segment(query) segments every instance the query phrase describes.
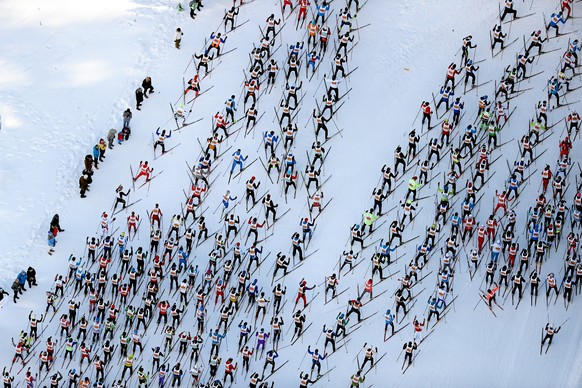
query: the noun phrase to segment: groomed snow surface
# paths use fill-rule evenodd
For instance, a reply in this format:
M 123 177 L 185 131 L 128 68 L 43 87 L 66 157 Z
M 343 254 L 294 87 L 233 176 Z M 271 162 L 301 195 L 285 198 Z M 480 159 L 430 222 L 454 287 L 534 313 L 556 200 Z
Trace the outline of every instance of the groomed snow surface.
M 250 21 L 229 34 L 223 50 L 237 49 L 214 62 L 221 63 L 201 83 L 201 90 L 214 87 L 195 101 L 188 121 L 203 120 L 174 133 L 165 143 L 168 148 L 181 144 L 170 153 L 153 161 L 152 134 L 158 128 L 176 128 L 169 105 L 180 101 L 184 83 L 194 75 L 191 54 L 200 53 L 211 32 L 218 27 L 230 0 L 207 1 L 195 21 L 177 9 L 177 1 L 104 1 L 90 5 L 69 0 L 39 1 L 6 1 L 0 4 L 1 80 L 0 219 L 2 223 L 0 285 L 8 292 L 16 274 L 30 265 L 37 269 L 39 286 L 25 292 L 16 305 L 10 296 L 0 312 L 1 346 L 0 365 L 10 366 L 14 351 L 10 338 L 27 329 L 29 311 L 44 313 L 46 292 L 53 287 L 55 274 L 66 274 L 69 255 L 84 256 L 86 237 L 98 236 L 101 212 L 110 212 L 118 184 L 131 187 L 130 164 L 137 173 L 139 161 L 149 160 L 155 172 L 164 172 L 149 184 L 131 191 L 129 201 L 142 200 L 130 209 L 145 220 L 156 202 L 163 209 L 165 234 L 173 214 L 179 214 L 190 185 L 188 167 L 195 164 L 212 128 L 212 117 L 232 94 L 239 98 L 253 45 L 257 46 L 268 15 L 281 13 L 279 1 L 256 0 L 240 8 L 237 23 Z M 479 62 L 478 83 L 496 80 L 462 95 L 463 85 L 456 87 L 466 111 L 453 136 L 456 145 L 465 127 L 475 121 L 479 96 L 494 98 L 495 86 L 523 48 L 523 39 L 539 28 L 545 38 L 544 20 L 560 6 L 555 2 L 514 2 L 519 14 L 535 14 L 502 25 L 508 41 L 518 40 L 492 59 L 488 34 L 499 19 L 497 2 L 451 0 L 444 4 L 415 0 L 389 2 L 370 0 L 357 15 L 358 26 L 370 25 L 354 32 L 356 46 L 348 56 L 348 68 L 356 70 L 340 83 L 340 94 L 352 88 L 330 126 L 330 135 L 339 128 L 343 131 L 324 145 L 329 154 L 322 170 L 324 201 L 334 199 L 316 221 L 317 227 L 305 254 L 317 251 L 301 267 L 281 280 L 287 288 L 283 333 L 277 366 L 289 361 L 267 381 L 281 387 L 299 386 L 299 373 L 312 367 L 307 347 L 324 349 L 323 325 L 335 326 L 335 317 L 370 277 L 373 246 L 363 251 L 357 259 L 365 261 L 348 275 L 343 270 L 337 292 L 350 288 L 336 300 L 325 304 L 323 280 L 336 271 L 339 254 L 348 248 L 349 230 L 373 204 L 371 193 L 379 181 L 381 166 L 393 164 L 393 151 L 400 144 L 405 150 L 412 127 L 420 133 L 420 117 L 415 120 L 420 102 L 437 96 L 451 62 L 461 63 L 461 40 L 470 33 L 477 47 L 473 59 Z M 363 386 L 579 386 L 582 367 L 580 307 L 576 293 L 566 312 L 562 298 L 546 307 L 543 286 L 536 306 L 530 306 L 528 283 L 518 310 L 507 300 L 502 311 L 494 306 L 496 318 L 479 299 L 489 250 L 485 248 L 478 273 L 470 280 L 465 252 L 476 245 L 476 236 L 460 252 L 455 271 L 452 310 L 422 345 L 413 366 L 402 375 L 402 345 L 414 337 L 410 318 L 427 316 L 426 300 L 435 287 L 442 247 L 451 230 L 447 223 L 434 255 L 419 277 L 433 271 L 412 293 L 426 289 L 403 322 L 410 325 L 384 343 L 384 311 L 393 308 L 398 281 L 435 216 L 437 182 L 450 164 L 449 154 L 432 171 L 441 175 L 419 191 L 421 213 L 404 230 L 403 240 L 419 237 L 392 254 L 403 258 L 383 272 L 401 272 L 373 288 L 377 297 L 362 308 L 363 318 L 375 314 L 348 338 L 349 342 L 322 363 L 322 373 L 335 368 L 316 382 L 315 386 L 349 385 L 364 343 L 374 345 L 383 359 L 368 373 Z M 289 256 L 292 233 L 300 232 L 299 219 L 309 216 L 306 190 L 299 177 L 296 197 L 282 195 L 282 185 L 272 184 L 258 161 L 228 183 L 231 154 L 237 147 L 252 160 L 263 154 L 260 136 L 266 131 L 279 132 L 273 108 L 279 105 L 285 84 L 283 71 L 289 45 L 306 39 L 305 28 L 296 31 L 293 14 L 276 38 L 274 58 L 281 68 L 273 91 L 260 97 L 259 113 L 266 112 L 254 132 L 229 138 L 222 147 L 234 146 L 210 177 L 216 179 L 202 204 L 210 234 L 224 227 L 217 209 L 226 190 L 243 199 L 246 181 L 253 175 L 261 182 L 258 197 L 268 189 L 284 217 L 267 232 L 276 232 L 262 243 L 265 261 L 252 276 L 270 299 L 274 258 L 279 251 Z M 546 41 L 543 51 L 560 50 L 535 58 L 527 73 L 544 72 L 517 85 L 523 92 L 508 103 L 515 111 L 499 136 L 500 143 L 511 141 L 490 155 L 495 173 L 478 205 L 477 221 L 484 224 L 492 209 L 495 190 L 502 190 L 509 175 L 506 164 L 519 160 L 518 141 L 527 131 L 538 101 L 547 99 L 546 83 L 556 72 L 570 40 L 579 37 L 577 32 Z M 300 73 L 304 97 L 295 121 L 299 128 L 292 151 L 302 171 L 315 138 L 311 114 L 324 93 L 323 76 L 331 74 L 333 39 L 316 75 L 309 83 L 303 62 Z M 514 209 L 518 215 L 516 237 L 522 246 L 528 244 L 525 229 L 528 211 L 540 193 L 541 171 L 547 162 L 555 173 L 559 141 L 565 137 L 565 125 L 559 122 L 535 153 L 547 152 L 527 169 L 533 173 Z M 78 197 L 78 181 L 84 158 L 111 127 L 121 131 L 123 111 L 130 106 L 133 112 L 131 140 L 106 152 L 85 200 Z M 251 372 L 261 372 L 264 361 L 252 358 L 249 376 L 245 376 L 236 346 L 241 319 L 270 332 L 269 318 L 254 324 L 254 307 L 245 316 L 246 298 L 220 349 L 221 364 L 217 377 L 223 379 L 225 361 L 232 356 L 239 365 L 234 386 L 248 386 Z M 305 311 L 309 328 L 293 346 L 282 348 L 291 343 L 293 304 L 300 279 L 319 286 L 307 296 L 319 294 Z M 551 249 L 539 275 L 542 280 L 552 271 L 561 282 L 569 220 L 558 250 Z M 219 314 L 211 291 L 203 350 L 203 381 L 208 383 L 209 329 L 217 325 Z M 163 338 L 154 321 L 145 334 L 146 350 L 135 362 L 150 371 L 151 347 L 163 345 Z M 49 334 L 58 339 L 58 319 L 65 311 L 72 289 L 26 365 L 38 372 L 38 356 Z M 580 156 L 579 135 L 570 154 L 573 164 L 565 197 L 569 207 L 575 196 Z M 569 318 L 545 354 L 539 355 L 540 332 L 548 321 L 557 326 Z M 156 92 L 136 112 L 134 92 L 145 76 L 151 75 Z M 58 212 L 64 232 L 58 234 L 55 254 L 47 255 L 46 234 L 51 217 Z M 201 282 L 213 242 L 211 238 L 193 250 L 190 261 L 201 269 L 197 284 Z M 389 236 L 389 224 L 403 213 L 396 208 L 376 222 L 388 221 L 364 243 Z M 391 209 L 402 201 L 414 168 L 405 175 L 403 184 L 384 202 L 384 209 Z M 196 332 L 194 298 L 177 331 Z M 138 235 L 128 246 L 149 248 L 149 227 L 142 221 Z M 249 216 L 265 217 L 259 204 L 247 214 L 241 202 L 234 211 L 244 225 Z M 548 113 L 549 125 L 564 119 L 578 103 Z M 117 351 L 105 385 L 110 387 L 122 364 Z M 334 0 L 329 25 L 335 32 L 335 20 L 345 2 Z M 578 31 L 580 19 L 569 18 L 561 31 Z M 125 230 L 127 213 L 121 212 L 111 229 Z M 67 380 L 61 351 L 49 374 L 60 370 Z M 181 50 L 174 49 L 175 28 L 184 30 Z M 191 385 L 187 357 L 183 357 L 184 385 Z M 441 131 L 438 127 L 420 139 L 420 148 Z M 568 103 L 580 100 L 579 90 L 566 94 Z M 88 313 L 88 301 L 80 296 L 80 315 Z M 450 200 L 459 212 L 463 193 Z M 127 380 L 127 387 L 138 385 L 136 373 Z M 177 360 L 176 347 L 167 362 L 173 367 Z M 571 89 L 581 85 L 579 74 L 571 80 Z M 78 349 L 70 368 L 77 367 L 81 356 Z M 466 171 L 457 184 L 462 188 L 469 175 Z M 24 387 L 24 371 L 14 380 Z M 278 144 L 277 157 L 282 158 L 284 144 Z M 357 326 L 353 314 L 347 331 Z M 86 371 L 94 383 L 93 365 Z M 236 117 L 244 113 L 241 99 Z M 166 276 L 161 289 L 170 287 Z M 117 269 L 117 255 L 110 271 Z

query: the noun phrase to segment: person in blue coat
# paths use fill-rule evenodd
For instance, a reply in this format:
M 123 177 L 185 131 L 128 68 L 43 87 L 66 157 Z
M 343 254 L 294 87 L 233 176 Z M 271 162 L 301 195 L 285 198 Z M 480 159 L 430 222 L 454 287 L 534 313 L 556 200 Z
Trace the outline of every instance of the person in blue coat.
M 560 105 L 559 96 L 559 91 L 561 87 L 559 83 L 557 78 L 552 77 L 548 82 L 548 103 L 550 100 L 551 96 L 554 96 L 556 100 L 557 107 L 561 106 Z
M 225 333 L 221 334 L 219 333 L 218 329 L 215 329 L 213 333 L 211 330 L 210 336 L 212 345 L 210 355 L 214 354 L 215 349 L 216 351 L 216 355 L 218 355 L 218 352 L 220 344 L 222 340 L 225 336 Z
M 317 365 L 317 370 L 318 376 L 320 375 L 321 365 L 321 361 L 324 360 L 327 354 L 322 355 L 318 353 L 318 349 L 315 349 L 315 351 L 311 351 L 310 346 L 308 346 L 308 352 L 312 357 L 312 362 L 311 371 L 312 373 L 314 369 Z
M 187 262 L 187 260 L 189 256 L 188 252 L 184 250 L 182 246 L 180 246 L 178 251 L 179 263 L 179 271 L 182 271 L 182 268 L 186 268 L 188 267 Z
M 243 155 L 242 157 L 241 151 L 242 150 L 238 149 L 232 154 L 233 158 L 233 161 L 231 169 L 230 174 L 233 174 L 234 170 L 237 165 L 240 167 L 240 171 L 244 170 L 243 169 L 243 162 L 247 161 L 248 156 L 244 157 Z
M 559 23 L 565 24 L 565 21 L 562 16 L 562 12 L 557 12 L 559 13 L 553 13 L 550 17 L 550 21 L 546 27 L 546 30 L 549 30 L 550 27 L 555 29 L 556 31 L 556 36 L 560 35 L 559 34 Z
M 96 169 L 98 169 L 98 163 L 100 154 L 99 145 L 97 144 L 92 148 L 93 161 Z
M 395 328 L 394 325 L 393 320 L 394 322 L 394 317 L 390 309 L 387 309 L 387 310 L 384 316 L 385 320 L 385 324 L 384 333 L 385 336 L 389 326 L 391 326 L 392 331 L 392 335 L 394 335 Z
M 322 24 L 325 23 L 325 17 L 327 13 L 330 9 L 330 5 L 325 1 L 322 1 L 324 2 L 316 7 L 317 11 L 317 15 L 314 23 L 318 23 L 320 16 L 322 20 Z
M 232 95 L 225 103 L 226 114 L 227 120 L 230 115 L 232 123 L 236 123 L 235 117 L 234 116 L 234 112 L 237 110 L 236 105 L 236 99 L 235 95 Z
M 54 248 L 56 244 L 56 239 L 54 235 L 52 230 L 50 230 L 48 231 L 47 240 L 49 248 L 48 252 L 51 254 L 54 252 Z
M 27 276 L 26 271 L 22 270 L 17 276 L 17 279 L 19 283 L 21 293 L 23 292 L 21 291 L 26 291 L 25 284 L 26 284 Z

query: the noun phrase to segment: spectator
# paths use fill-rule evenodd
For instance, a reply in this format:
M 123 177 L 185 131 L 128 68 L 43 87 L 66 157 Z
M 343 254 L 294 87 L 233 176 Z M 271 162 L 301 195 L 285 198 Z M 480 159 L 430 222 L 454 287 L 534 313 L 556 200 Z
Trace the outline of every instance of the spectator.
M 22 291 L 26 291 L 27 290 L 25 287 L 27 279 L 27 276 L 26 271 L 22 270 L 17 276 L 17 279 L 20 286 L 20 292 L 23 293 Z
M 36 286 L 38 285 L 36 279 L 36 271 L 33 267 L 29 266 L 26 275 L 29 288 L 32 288 L 32 286 Z

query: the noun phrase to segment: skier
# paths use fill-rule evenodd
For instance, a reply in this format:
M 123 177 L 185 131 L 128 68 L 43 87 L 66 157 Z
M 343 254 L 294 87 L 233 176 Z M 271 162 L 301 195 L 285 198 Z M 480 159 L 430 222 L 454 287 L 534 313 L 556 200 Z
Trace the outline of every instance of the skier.
M 144 161 L 140 161 L 139 167 L 140 169 L 138 174 L 134 177 L 132 177 L 134 182 L 138 180 L 141 176 L 145 176 L 146 182 L 147 182 L 151 179 L 149 175 L 153 172 L 153 168 L 149 167 L 148 162 L 148 161 L 142 162 Z
M 517 10 L 514 9 L 514 7 L 513 0 L 505 0 L 505 7 L 502 14 L 500 18 L 501 21 L 503 21 L 506 15 L 510 14 L 513 16 L 512 20 L 514 20 L 519 17 L 517 15 Z
M 560 35 L 559 34 L 559 23 L 565 24 L 566 21 L 564 20 L 562 16 L 562 12 L 557 12 L 559 13 L 552 13 L 550 17 L 550 20 L 547 26 L 546 25 L 546 30 L 549 30 L 550 28 L 554 28 L 556 32 L 556 36 Z
M 225 43 L 228 37 L 221 38 L 222 34 L 220 32 L 216 34 L 212 31 L 209 38 L 211 42 L 207 49 L 206 48 L 205 54 L 209 54 L 212 49 L 215 49 L 217 57 L 221 55 L 220 54 L 221 44 Z
M 346 314 L 346 318 L 350 318 L 348 317 L 353 313 L 357 314 L 358 319 L 359 323 L 362 319 L 360 310 L 363 305 L 361 302 L 359 296 L 357 299 L 348 301 L 349 309 Z
M 334 273 L 330 276 L 326 277 L 326 286 L 324 294 L 325 294 L 325 298 L 327 298 L 327 294 L 330 289 L 332 292 L 332 299 L 336 296 L 337 286 L 339 282 L 335 273 Z
M 275 14 L 271 14 L 266 20 L 267 26 L 267 28 L 265 32 L 264 38 L 269 39 L 270 39 L 270 35 L 272 32 L 274 38 L 277 34 L 275 31 L 275 26 L 279 25 L 281 21 L 281 19 L 275 20 L 274 15 Z
M 507 36 L 507 34 L 504 34 L 501 30 L 501 25 L 496 24 L 493 29 L 492 31 L 493 35 L 493 43 L 491 47 L 492 51 L 494 49 L 497 43 L 501 43 L 501 50 L 505 49 L 504 48 L 504 43 L 505 39 Z
M 296 299 L 295 300 L 295 305 L 296 307 L 300 299 L 302 300 L 304 304 L 303 309 L 307 306 L 306 294 L 305 296 L 306 291 L 312 290 L 316 287 L 315 283 L 312 287 L 307 287 L 307 282 L 302 278 L 299 284 L 299 286 Z
M 225 25 L 225 30 L 229 21 L 231 24 L 231 32 L 235 27 L 234 28 L 234 23 L 235 15 L 236 17 L 239 13 L 239 8 L 233 5 L 230 10 L 228 10 L 225 14 L 223 18 Z
M 236 166 L 239 166 L 241 173 L 243 169 L 243 162 L 245 162 L 248 158 L 248 154 L 246 157 L 241 154 L 241 150 L 237 149 L 232 155 L 233 159 L 232 165 L 230 173 L 232 175 Z
M 394 335 L 395 331 L 394 322 L 394 316 L 391 312 L 390 309 L 387 309 L 385 314 L 384 316 L 385 322 L 384 331 L 384 335 L 385 337 L 389 325 L 391 328 L 391 335 Z
M 526 50 L 526 56 L 529 56 L 530 51 L 535 47 L 539 48 L 538 49 L 538 55 L 541 54 L 542 50 L 542 44 L 546 39 L 541 38 L 541 30 L 536 30 L 538 31 L 533 31 L 530 35 L 531 37 L 531 41 L 529 46 Z
M 546 332 L 541 342 L 541 346 L 543 347 L 543 346 L 547 340 L 549 340 L 548 344 L 548 348 L 550 344 L 551 345 L 554 334 L 556 334 L 560 331 L 561 327 L 561 326 L 555 329 L 553 325 L 549 323 L 547 323 L 544 330 Z
M 431 117 L 433 113 L 430 107 L 429 102 L 423 101 L 420 107 L 422 111 L 423 116 L 421 124 L 421 128 L 424 125 L 425 121 L 428 121 L 428 130 L 432 129 L 431 124 Z
M 322 354 L 324 355 L 319 354 L 318 348 L 314 350 L 316 351 L 311 351 L 311 349 L 309 345 L 308 347 L 308 353 L 312 356 L 312 360 L 311 373 L 312 373 L 316 366 L 317 368 L 317 375 L 318 377 L 322 374 L 320 373 L 321 369 L 321 361 L 325 359 L 327 357 L 327 353 Z
M 408 358 L 408 365 L 412 364 L 413 356 L 413 352 L 417 349 L 417 345 L 415 341 L 408 341 L 410 342 L 404 344 L 403 349 L 405 351 L 404 364 Z

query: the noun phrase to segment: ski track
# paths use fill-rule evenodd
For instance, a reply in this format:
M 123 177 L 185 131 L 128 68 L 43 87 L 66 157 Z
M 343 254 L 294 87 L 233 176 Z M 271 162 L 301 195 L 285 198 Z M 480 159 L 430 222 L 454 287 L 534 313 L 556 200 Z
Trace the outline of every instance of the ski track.
M 120 183 L 129 188 L 129 163 L 135 170 L 139 160 L 152 160 L 150 133 L 158 126 L 169 129 L 175 126 L 167 105 L 175 101 L 182 87 L 182 74 L 192 52 L 199 52 L 205 38 L 217 26 L 230 0 L 208 3 L 193 23 L 186 12 L 178 14 L 173 4 L 152 0 L 108 2 L 89 11 L 71 0 L 58 0 L 52 10 L 36 0 L 28 3 L 12 1 L 0 4 L 0 38 L 7 43 L 0 65 L 3 76 L 0 82 L 2 120 L 0 166 L 0 218 L 3 222 L 0 283 L 8 291 L 16 273 L 30 264 L 37 268 L 40 287 L 26 292 L 16 305 L 10 303 L 1 310 L 0 329 L 6 331 L 0 365 L 9 365 L 13 352 L 8 339 L 26 325 L 29 310 L 44 310 L 44 291 L 51 287 L 54 274 L 66 272 L 68 254 L 82 255 L 84 237 L 95 235 L 101 211 L 111 211 L 114 189 Z M 303 277 L 318 284 L 329 275 L 351 227 L 368 207 L 383 164 L 392 165 L 395 146 L 407 146 L 407 137 L 420 102 L 435 96 L 462 38 L 472 33 L 479 63 L 478 82 L 497 79 L 522 45 L 521 36 L 541 27 L 543 11 L 548 18 L 551 6 L 537 1 L 529 12 L 527 3 L 515 2 L 521 13 L 537 12 L 534 16 L 512 23 L 510 39 L 521 39 L 491 61 L 488 32 L 497 18 L 497 4 L 482 0 L 470 4 L 456 0 L 439 10 L 426 0 L 408 0 L 389 4 L 369 1 L 357 22 L 373 24 L 359 31 L 360 39 L 348 67 L 361 66 L 350 77 L 349 86 L 354 88 L 335 122 L 345 131 L 326 145 L 332 148 L 324 169 L 324 177 L 334 174 L 323 190 L 333 201 L 320 219 L 309 250 L 321 248 L 303 268 L 287 276 L 283 283 L 288 287 L 283 340 L 288 342 L 291 310 L 297 283 Z M 379 386 L 387 378 L 397 386 L 579 386 L 582 367 L 581 330 L 574 318 L 557 334 L 547 355 L 539 356 L 539 332 L 548 319 L 557 325 L 580 312 L 576 295 L 567 313 L 561 299 L 546 311 L 542 286 L 536 309 L 529 306 L 529 288 L 525 286 L 523 303 L 515 311 L 509 298 L 495 319 L 481 301 L 476 308 L 485 259 L 472 283 L 468 279 L 465 257 L 462 253 L 454 289 L 459 295 L 453 310 L 421 347 L 423 351 L 405 375 L 400 373 L 402 344 L 413 337 L 412 325 L 384 344 L 382 314 L 392 303 L 392 293 L 398 283 L 394 278 L 376 288 L 375 294 L 389 288 L 387 294 L 363 308 L 364 316 L 379 311 L 355 336 L 346 354 L 342 349 L 329 360 L 329 365 L 347 366 L 314 386 L 344 385 L 355 370 L 354 357 L 363 342 L 371 343 L 387 354 L 375 372 L 368 373 L 365 385 Z M 129 200 L 144 199 L 134 210 L 144 217 L 157 201 L 164 211 L 165 228 L 183 200 L 182 188 L 190 187 L 184 160 L 192 164 L 199 153 L 198 137 L 203 143 L 210 133 L 210 115 L 220 109 L 228 96 L 240 94 L 241 69 L 248 64 L 247 54 L 260 35 L 258 27 L 271 12 L 278 12 L 277 2 L 259 0 L 241 9 L 237 21 L 252 20 L 229 36 L 226 48 L 237 47 L 200 87 L 216 86 L 195 103 L 190 119 L 205 119 L 168 139 L 168 146 L 183 143 L 170 154 L 151 163 L 157 171 L 165 170 L 156 180 L 131 195 Z M 316 343 L 322 323 L 332 324 L 338 311 L 369 275 L 370 250 L 361 256 L 366 262 L 340 281 L 340 288 L 352 286 L 339 302 L 318 306 L 321 296 L 307 309 L 308 323 L 315 323 L 294 346 L 279 353 L 278 366 L 290 357 L 291 362 L 274 376 L 286 386 L 296 386 L 299 370 L 309 371 L 309 358 L 301 360 L 308 345 L 321 348 L 323 341 Z M 220 176 L 206 203 L 213 212 L 227 187 L 242 199 L 245 180 L 254 175 L 272 191 L 283 209 L 294 210 L 275 227 L 277 237 L 263 242 L 265 252 L 288 252 L 290 235 L 299 228 L 296 220 L 305 215 L 305 191 L 299 181 L 297 199 L 286 205 L 277 186 L 272 186 L 257 162 L 229 185 Z M 131 141 L 107 151 L 85 200 L 78 199 L 77 181 L 84 156 L 110 128 L 120 129 L 122 111 L 129 106 L 134 113 Z M 524 134 L 534 103 L 546 96 L 543 87 L 558 62 L 561 50 L 534 61 L 533 71 L 549 70 L 523 84 L 535 88 L 510 102 L 519 107 L 500 136 L 501 142 Z M 300 168 L 306 165 L 305 149 L 309 149 L 314 138 L 308 118 L 315 104 L 313 95 L 332 58 L 328 54 L 310 85 L 304 82 L 305 99 L 297 120 L 300 130 L 294 150 Z M 266 111 L 255 139 L 238 137 L 244 154 L 254 155 L 262 131 L 274 128 L 272 106 L 280 101 L 282 72 L 270 97 L 262 96 L 259 109 Z M 486 220 L 494 190 L 506 180 L 505 160 L 499 159 L 488 193 L 481 199 L 478 221 Z M 424 233 L 424 227 L 433 221 L 433 200 L 427 199 L 413 226 L 405 229 L 404 240 Z M 46 227 L 56 211 L 66 232 L 59 235 L 55 255 L 46 256 Z M 134 91 L 146 75 L 152 76 L 156 94 L 144 101 L 141 113 L 134 110 Z M 478 95 L 494 95 L 493 82 L 466 96 L 463 127 L 474 119 Z M 556 162 L 561 125 L 544 145 L 549 151 L 532 169 Z M 549 271 L 559 272 L 565 247 L 563 243 L 542 267 L 542 280 Z M 421 287 L 428 288 L 406 320 L 422 315 L 434 278 L 429 276 Z M 526 189 L 518 209 L 518 229 L 523 227 L 524 215 L 537 193 Z M 301 39 L 303 32 L 294 30 L 292 16 L 284 30 L 283 43 L 291 44 Z M 231 351 L 220 349 L 223 360 L 232 354 L 238 333 L 233 325 L 228 336 Z M 180 51 L 173 48 L 174 29 L 180 25 L 185 33 Z M 211 243 L 207 242 L 192 253 L 201 266 Z M 405 183 L 383 206 L 389 210 L 406 191 Z M 268 260 L 256 275 L 268 291 Z M 516 144 L 507 144 L 502 151 L 510 163 L 516 158 Z M 145 222 L 132 246 L 148 245 Z M 544 48 L 565 47 L 569 36 L 551 40 Z M 213 327 L 218 315 L 210 301 L 207 328 Z M 183 326 L 194 332 L 191 308 Z M 216 174 L 221 174 L 231 162 L 227 153 Z M 557 121 L 568 114 L 566 108 L 548 116 Z M 536 191 L 541 178 L 537 172 L 528 184 Z M 389 270 L 402 270 L 410 254 Z M 437 186 L 422 188 L 420 196 L 432 194 Z M 283 46 L 275 57 L 281 66 L 285 55 Z M 251 362 L 251 372 L 262 368 L 261 360 Z M 122 211 L 113 227 L 122 226 L 125 215 Z M 438 252 L 427 270 L 437 269 Z M 580 24 L 576 19 L 566 24 L 565 31 Z M 580 150 L 573 148 L 572 160 L 580 160 Z M 388 224 L 373 239 L 387 236 Z M 575 101 L 581 94 L 573 91 L 567 99 Z M 187 81 L 193 74 L 192 65 L 184 75 Z M 410 252 L 415 247 L 409 246 L 394 253 Z M 570 203 L 574 190 L 570 188 L 566 199 Z M 219 227 L 211 220 L 210 234 Z M 237 207 L 242 223 L 246 215 Z M 249 215 L 259 214 L 258 204 Z M 239 371 L 236 385 L 243 385 Z M 446 169 L 444 161 L 435 172 Z M 55 319 L 47 333 L 56 329 Z

